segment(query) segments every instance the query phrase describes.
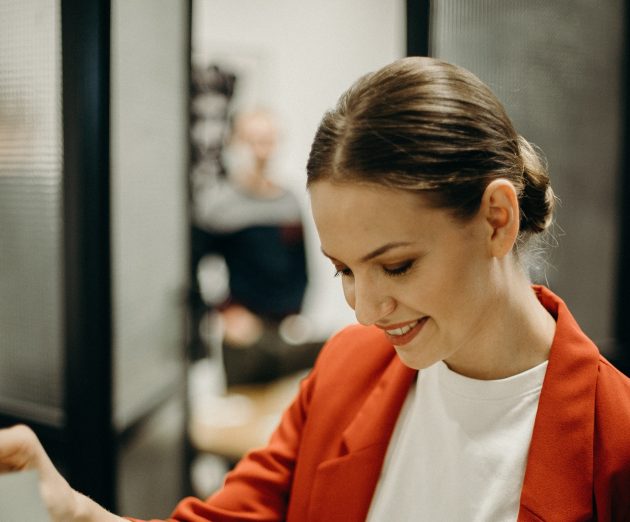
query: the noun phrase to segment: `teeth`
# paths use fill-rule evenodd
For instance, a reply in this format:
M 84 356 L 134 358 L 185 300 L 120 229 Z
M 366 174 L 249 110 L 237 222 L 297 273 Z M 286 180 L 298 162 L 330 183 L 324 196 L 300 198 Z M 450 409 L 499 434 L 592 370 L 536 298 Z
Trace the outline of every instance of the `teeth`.
M 406 334 L 418 324 L 418 320 L 413 322 L 407 325 L 399 328 L 388 330 L 385 331 L 390 335 L 394 335 L 398 336 Z

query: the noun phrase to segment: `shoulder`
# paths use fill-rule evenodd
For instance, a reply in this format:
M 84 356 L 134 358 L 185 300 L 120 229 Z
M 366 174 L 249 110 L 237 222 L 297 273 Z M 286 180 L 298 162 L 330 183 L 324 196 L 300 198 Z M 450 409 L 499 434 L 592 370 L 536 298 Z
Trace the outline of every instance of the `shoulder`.
M 630 379 L 618 370 L 604 357 L 600 355 L 598 363 L 598 372 L 596 390 L 596 419 L 602 427 L 606 425 L 614 426 L 613 432 L 606 435 L 613 438 L 622 438 L 627 452 L 630 457 Z
M 630 378 L 620 371 L 607 360 L 604 356 L 600 355 L 598 364 L 599 378 L 598 384 L 600 383 L 607 388 L 609 387 L 613 387 L 619 390 L 625 390 L 626 393 L 630 393 Z
M 624 501 L 623 508 L 621 503 L 630 489 L 630 379 L 619 371 L 602 356 L 599 357 L 595 404 L 595 437 L 594 441 L 595 483 L 596 497 L 611 499 L 611 507 L 614 511 L 630 513 L 630 501 Z
M 282 187 L 280 195 L 267 201 L 267 202 L 274 210 L 281 223 L 302 223 L 302 207 L 297 197 L 293 191 Z
M 616 368 L 604 357 L 600 355 L 598 363 L 598 371 L 596 393 L 596 405 L 601 409 L 609 409 L 615 413 L 615 417 L 620 421 L 625 421 L 628 431 L 627 433 L 630 437 L 630 379 Z

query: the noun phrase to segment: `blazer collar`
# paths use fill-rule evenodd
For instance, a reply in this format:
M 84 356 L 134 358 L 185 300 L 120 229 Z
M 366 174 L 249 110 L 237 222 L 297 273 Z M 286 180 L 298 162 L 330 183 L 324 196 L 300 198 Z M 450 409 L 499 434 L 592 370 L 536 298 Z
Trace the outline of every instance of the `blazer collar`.
M 586 520 L 592 518 L 593 480 L 593 453 L 595 390 L 598 372 L 599 351 L 580 329 L 563 301 L 545 287 L 534 287 L 540 301 L 556 319 L 556 332 L 552 345 L 546 375 L 544 380 L 535 421 L 521 497 L 521 508 L 518 521 L 541 520 Z
M 389 365 L 355 417 L 343 433 L 342 439 L 348 452 L 358 451 L 373 444 L 388 443 L 403 404 L 406 398 L 412 382 L 417 374 L 417 370 L 411 369 L 403 364 L 395 353 Z M 393 350 L 390 344 L 389 350 Z

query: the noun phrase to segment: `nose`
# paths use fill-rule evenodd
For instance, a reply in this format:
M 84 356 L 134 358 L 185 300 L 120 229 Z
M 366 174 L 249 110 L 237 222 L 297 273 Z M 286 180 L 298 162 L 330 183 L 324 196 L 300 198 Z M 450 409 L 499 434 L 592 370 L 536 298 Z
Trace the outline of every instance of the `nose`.
M 367 326 L 377 323 L 393 312 L 396 306 L 395 300 L 390 296 L 383 292 L 366 284 L 358 285 L 355 280 L 352 305 L 358 322 Z

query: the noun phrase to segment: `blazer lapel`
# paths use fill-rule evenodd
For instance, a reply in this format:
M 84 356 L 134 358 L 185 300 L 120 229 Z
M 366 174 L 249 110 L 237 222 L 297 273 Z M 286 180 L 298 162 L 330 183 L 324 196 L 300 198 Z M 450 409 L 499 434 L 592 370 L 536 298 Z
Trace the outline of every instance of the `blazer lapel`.
M 318 467 L 313 487 L 309 509 L 308 521 L 349 522 L 365 520 L 374 490 L 378 480 L 390 437 L 411 384 L 418 372 L 403 365 L 396 355 L 391 362 L 355 417 L 343 433 L 343 448 L 339 457 L 325 461 Z
M 518 522 L 548 520 L 588 520 L 592 519 L 593 489 L 593 448 L 595 393 L 598 370 L 599 352 L 589 339 L 583 334 L 564 303 L 546 289 L 536 288 L 543 305 L 557 318 L 556 333 L 551 349 L 548 366 L 542 389 L 530 447 L 521 500 Z

